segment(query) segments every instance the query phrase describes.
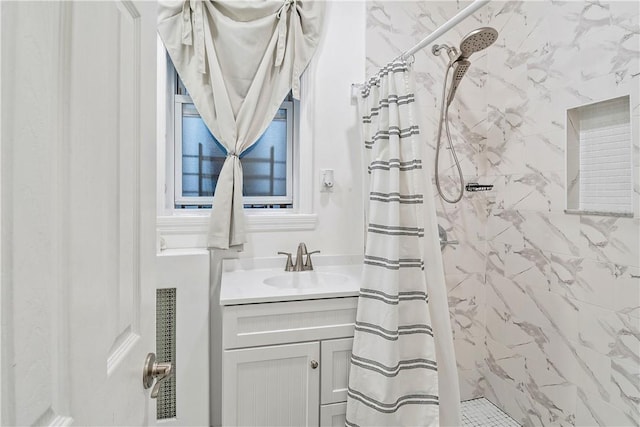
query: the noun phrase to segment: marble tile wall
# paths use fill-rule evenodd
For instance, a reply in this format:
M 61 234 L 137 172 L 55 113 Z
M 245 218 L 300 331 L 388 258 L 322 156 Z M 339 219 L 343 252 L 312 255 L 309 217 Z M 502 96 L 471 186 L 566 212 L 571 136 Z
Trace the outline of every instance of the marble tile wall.
M 524 425 L 638 425 L 640 421 L 640 173 L 640 105 L 640 6 L 639 2 L 527 1 L 492 2 L 437 41 L 456 45 L 466 32 L 483 24 L 495 27 L 501 34 L 491 49 L 472 55 L 472 66 L 462 83 L 450 111 L 452 136 L 467 179 L 495 185 L 493 192 L 466 196 L 460 204 L 452 205 L 435 201 L 440 222 L 461 245 L 444 250 L 445 269 L 463 399 L 484 395 Z M 572 107 L 627 94 L 631 96 L 635 175 L 635 218 L 565 214 L 565 110 Z M 367 61 L 369 74 L 426 35 L 469 3 L 452 1 L 406 2 L 368 2 Z M 445 58 L 433 56 L 428 48 L 416 55 L 415 67 L 423 133 L 427 140 L 426 164 L 432 163 Z M 454 183 L 446 180 L 446 186 L 451 192 Z
M 640 220 L 632 218 L 565 214 L 565 109 L 623 95 L 631 95 L 635 164 L 638 165 L 638 112 L 640 85 L 640 4 L 636 2 L 528 1 L 491 2 L 487 7 L 488 23 L 500 32 L 500 38 L 487 53 L 488 134 L 480 179 L 499 182 L 495 204 L 491 207 L 487 223 L 488 254 L 485 275 L 486 346 L 484 394 L 524 425 L 636 425 L 640 422 Z

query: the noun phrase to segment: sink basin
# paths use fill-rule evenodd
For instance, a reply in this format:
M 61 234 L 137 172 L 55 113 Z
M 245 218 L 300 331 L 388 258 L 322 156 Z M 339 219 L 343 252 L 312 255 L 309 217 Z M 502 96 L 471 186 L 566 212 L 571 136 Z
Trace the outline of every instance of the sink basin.
M 301 272 L 290 272 L 264 279 L 263 283 L 270 286 L 283 289 L 303 289 L 320 288 L 338 285 L 347 281 L 348 280 L 348 276 L 342 274 L 312 271 L 305 271 Z
M 291 272 L 285 272 L 282 268 L 281 258 L 269 258 L 262 263 L 257 260 L 228 259 L 223 261 L 223 269 L 220 286 L 220 305 L 229 305 L 250 304 L 255 303 L 349 297 L 358 296 L 362 279 L 362 264 L 361 257 L 345 258 L 332 258 L 319 256 L 317 268 L 313 271 Z

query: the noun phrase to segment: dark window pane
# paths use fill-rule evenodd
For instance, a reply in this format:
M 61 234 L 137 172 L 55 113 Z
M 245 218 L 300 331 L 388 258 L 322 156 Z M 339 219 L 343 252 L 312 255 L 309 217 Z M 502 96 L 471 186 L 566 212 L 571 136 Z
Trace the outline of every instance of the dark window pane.
M 226 157 L 226 152 L 209 131 L 200 117 L 196 114 L 192 104 L 183 104 L 182 133 L 182 194 L 186 197 L 212 197 L 220 171 Z M 241 156 L 243 165 L 244 191 L 244 196 L 286 196 L 287 146 L 287 132 L 286 109 L 281 109 L 257 143 Z
M 281 110 L 278 118 L 274 119 L 257 143 L 241 156 L 242 160 L 244 181 L 244 196 L 286 196 L 287 150 L 287 133 L 286 110 Z
M 223 163 L 226 157 L 226 153 L 211 134 L 200 117 L 191 116 L 183 116 L 182 125 L 182 196 L 196 197 L 200 196 L 211 197 Z

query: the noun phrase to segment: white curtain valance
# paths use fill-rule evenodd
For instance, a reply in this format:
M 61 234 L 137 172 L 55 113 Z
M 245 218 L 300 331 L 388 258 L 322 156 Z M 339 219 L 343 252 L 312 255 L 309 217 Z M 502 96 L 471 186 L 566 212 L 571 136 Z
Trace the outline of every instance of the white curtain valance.
M 324 2 L 304 0 L 224 1 L 199 0 L 159 1 L 158 31 L 179 74 L 204 122 L 215 137 L 227 149 L 227 156 L 220 173 L 215 191 L 208 240 L 209 248 L 227 249 L 231 247 L 241 248 L 246 239 L 245 234 L 242 191 L 243 187 L 242 166 L 239 156 L 256 142 L 268 127 L 287 94 L 292 90 L 294 98 L 299 99 L 299 80 L 319 41 L 324 13 Z

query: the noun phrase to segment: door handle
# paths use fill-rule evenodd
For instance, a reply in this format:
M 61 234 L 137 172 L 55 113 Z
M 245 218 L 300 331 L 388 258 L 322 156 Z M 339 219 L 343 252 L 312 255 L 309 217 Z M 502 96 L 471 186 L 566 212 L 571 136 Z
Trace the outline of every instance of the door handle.
M 162 382 L 170 378 L 173 375 L 172 362 L 156 362 L 156 357 L 155 353 L 149 353 L 146 358 L 143 370 L 143 383 L 144 389 L 149 389 L 153 384 L 155 378 L 156 382 L 152 389 L 150 397 L 153 399 L 157 398 L 159 391 Z

